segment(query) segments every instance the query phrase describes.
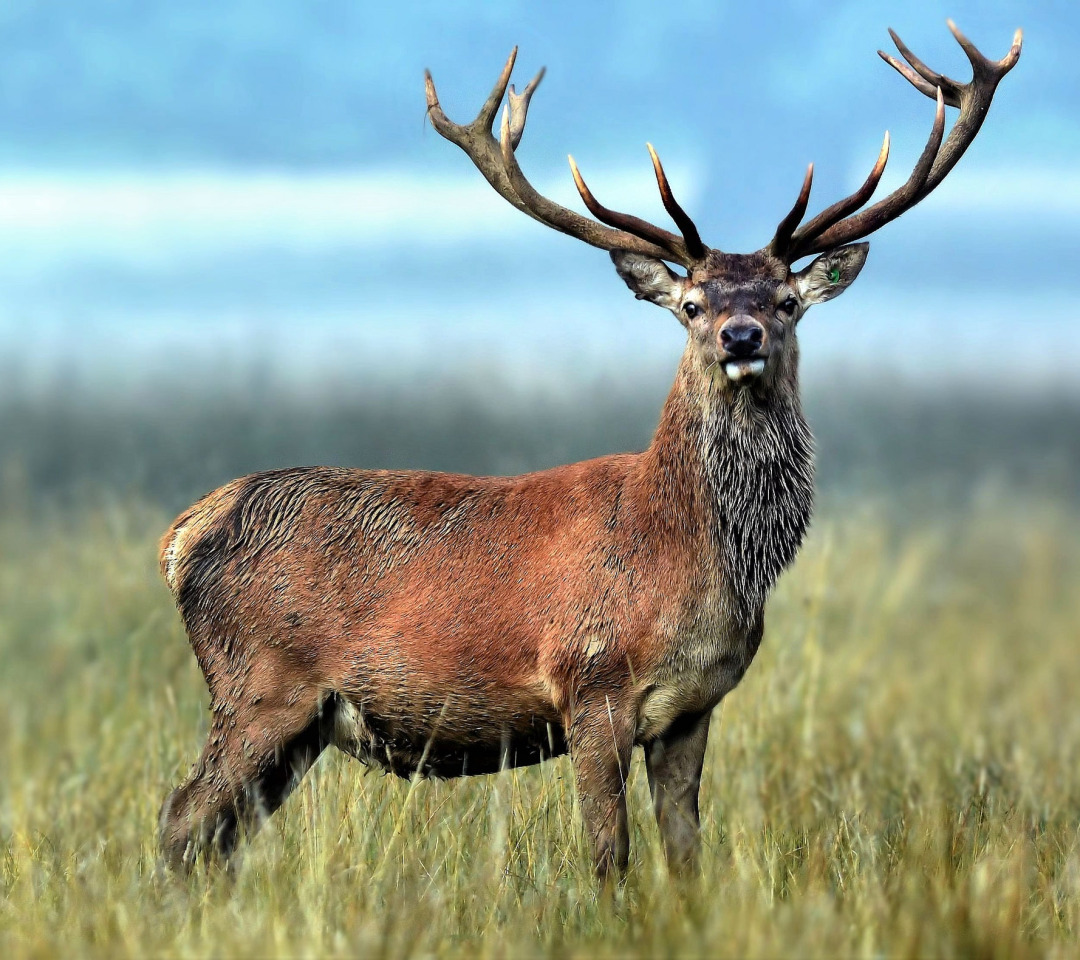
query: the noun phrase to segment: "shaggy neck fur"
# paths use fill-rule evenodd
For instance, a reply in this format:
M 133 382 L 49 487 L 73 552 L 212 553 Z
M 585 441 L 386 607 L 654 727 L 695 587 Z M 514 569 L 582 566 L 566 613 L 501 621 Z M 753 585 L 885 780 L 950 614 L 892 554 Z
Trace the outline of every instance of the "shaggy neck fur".
M 678 509 L 684 532 L 686 523 L 699 527 L 708 555 L 701 557 L 702 567 L 718 566 L 722 581 L 728 586 L 738 619 L 753 622 L 779 574 L 794 559 L 809 521 L 813 502 L 813 455 L 811 434 L 802 413 L 794 373 L 781 380 L 736 389 L 703 369 L 689 350 L 683 361 L 649 453 L 660 490 L 659 505 L 668 504 Z

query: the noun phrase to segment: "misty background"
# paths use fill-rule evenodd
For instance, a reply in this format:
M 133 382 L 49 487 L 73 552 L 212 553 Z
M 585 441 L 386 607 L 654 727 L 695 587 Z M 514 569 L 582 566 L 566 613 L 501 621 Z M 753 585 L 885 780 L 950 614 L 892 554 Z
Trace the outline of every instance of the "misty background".
M 0 13 L 0 490 L 9 508 L 143 495 L 172 509 L 239 473 L 306 462 L 511 473 L 647 444 L 683 346 L 683 331 L 669 314 L 631 298 L 603 253 L 538 225 L 498 198 L 459 150 L 426 124 L 422 70 L 430 68 L 449 117 L 472 120 L 514 44 L 519 45 L 517 87 L 546 65 L 518 157 L 539 191 L 580 211 L 565 159 L 571 151 L 601 202 L 666 224 L 644 144 L 656 145 L 678 195 L 710 245 L 743 253 L 763 246 L 795 198 L 807 161 L 816 162 L 812 213 L 853 190 L 870 170 L 886 128 L 894 145 L 882 192 L 905 180 L 929 133 L 934 106 L 877 57 L 890 25 L 932 67 L 966 82 L 971 68 L 943 22 L 950 15 L 987 56 L 1004 57 L 1016 26 L 1025 28 L 1024 56 L 999 88 L 988 121 L 966 157 L 931 197 L 874 237 L 867 269 L 846 296 L 813 310 L 799 328 L 808 411 L 817 436 L 823 490 L 891 498 L 902 489 L 960 500 L 1021 489 L 1073 500 L 1080 491 L 1080 300 L 1074 290 L 1080 239 L 1080 9 L 1064 2 L 738 3 L 605 4 L 278 2 L 7 2 Z

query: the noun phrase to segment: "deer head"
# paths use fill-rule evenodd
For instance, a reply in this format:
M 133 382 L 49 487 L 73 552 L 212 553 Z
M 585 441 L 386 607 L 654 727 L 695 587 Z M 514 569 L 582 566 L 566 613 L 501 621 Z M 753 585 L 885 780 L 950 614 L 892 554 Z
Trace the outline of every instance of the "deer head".
M 964 85 L 930 69 L 889 31 L 906 64 L 879 50 L 880 56 L 937 106 L 928 142 L 906 183 L 867 208 L 885 168 L 889 152 L 888 132 L 872 171 L 860 188 L 803 223 L 811 192 L 813 165 L 808 168 L 798 198 L 767 245 L 752 254 L 731 254 L 704 245 L 694 224 L 675 199 L 656 152 L 648 145 L 663 205 L 680 231 L 678 235 L 634 216 L 612 210 L 597 202 L 570 156 L 571 171 L 584 204 L 597 219 L 591 220 L 540 195 L 524 176 L 514 155 L 524 129 L 529 103 L 545 72 L 541 70 L 520 95 L 508 84 L 517 54 L 516 47 L 475 120 L 467 125 L 454 124 L 442 111 L 430 73 L 425 73 L 428 113 L 437 132 L 462 148 L 495 190 L 516 208 L 552 228 L 609 251 L 617 271 L 635 295 L 670 310 L 689 332 L 689 346 L 716 385 L 725 391 L 768 390 L 778 383 L 793 383 L 798 354 L 794 345 L 796 325 L 809 307 L 839 295 L 855 280 L 866 260 L 870 244 L 859 241 L 922 200 L 943 180 L 978 134 L 998 84 L 1020 57 L 1022 34 L 1017 30 L 1009 53 L 998 62 L 984 57 L 950 20 L 947 25 L 971 62 L 973 79 Z M 948 136 L 943 138 L 946 105 L 959 108 L 959 115 Z M 491 130 L 504 94 L 508 94 L 497 141 Z M 792 268 L 797 261 L 818 253 L 818 257 L 798 271 Z M 672 270 L 667 264 L 683 267 L 685 274 Z

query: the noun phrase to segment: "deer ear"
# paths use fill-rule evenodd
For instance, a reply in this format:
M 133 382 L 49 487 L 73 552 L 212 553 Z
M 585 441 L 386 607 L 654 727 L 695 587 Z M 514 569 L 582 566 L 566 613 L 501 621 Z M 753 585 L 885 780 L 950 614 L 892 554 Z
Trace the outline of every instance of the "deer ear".
M 646 255 L 623 250 L 613 250 L 610 255 L 619 275 L 638 299 L 645 299 L 667 309 L 678 312 L 687 280 L 674 274 L 663 261 Z
M 869 243 L 857 243 L 835 248 L 822 254 L 792 278 L 804 307 L 829 300 L 839 295 L 855 280 L 865 263 L 869 249 Z

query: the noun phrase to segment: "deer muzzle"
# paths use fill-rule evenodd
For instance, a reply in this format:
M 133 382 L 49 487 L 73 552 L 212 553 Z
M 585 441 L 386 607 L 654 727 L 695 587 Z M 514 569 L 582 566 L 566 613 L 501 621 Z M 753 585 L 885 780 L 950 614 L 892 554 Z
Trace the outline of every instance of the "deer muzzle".
M 768 356 L 766 332 L 762 324 L 751 316 L 745 315 L 738 315 L 730 318 L 722 326 L 719 333 L 719 345 L 721 349 L 721 366 L 726 376 L 733 382 L 753 379 L 763 374 Z

